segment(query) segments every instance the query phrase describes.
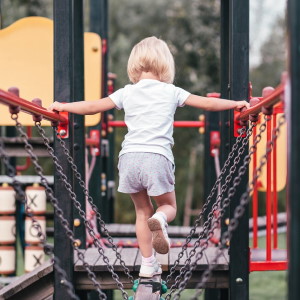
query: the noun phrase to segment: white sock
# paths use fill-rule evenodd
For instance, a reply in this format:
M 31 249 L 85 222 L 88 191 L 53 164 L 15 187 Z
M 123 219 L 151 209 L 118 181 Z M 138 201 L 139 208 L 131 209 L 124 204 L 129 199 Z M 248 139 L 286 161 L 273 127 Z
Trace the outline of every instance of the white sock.
M 167 217 L 165 213 L 161 211 L 157 211 L 154 215 L 156 215 L 158 217 L 163 219 L 165 223 L 166 222 L 167 224 Z
M 142 265 L 152 266 L 153 264 L 156 260 L 155 256 L 152 254 L 152 256 L 148 257 L 147 258 L 142 256 Z

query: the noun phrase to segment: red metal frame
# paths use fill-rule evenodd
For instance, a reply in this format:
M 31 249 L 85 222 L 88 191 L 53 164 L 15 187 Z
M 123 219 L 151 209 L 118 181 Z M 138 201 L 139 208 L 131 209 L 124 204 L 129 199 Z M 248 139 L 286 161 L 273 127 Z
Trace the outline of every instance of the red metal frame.
M 31 102 L 21 98 L 13 94 L 0 89 L 0 102 L 6 105 L 13 107 L 19 107 L 22 112 L 28 113 L 32 115 L 39 115 L 43 116 L 43 119 L 50 121 L 55 123 L 68 124 L 68 118 L 65 117 L 60 114 L 51 112 L 49 111 L 45 108 L 35 104 Z
M 256 262 L 250 262 L 250 272 L 257 271 L 280 271 L 287 270 L 288 268 L 288 261 L 260 261 Z
M 266 259 L 261 261 L 252 261 L 250 256 L 250 272 L 254 271 L 281 270 L 287 270 L 289 261 L 285 260 L 278 261 L 272 260 L 272 252 L 274 249 L 278 249 L 278 244 L 277 215 L 278 211 L 277 208 L 278 204 L 277 197 L 277 180 L 276 176 L 277 172 L 277 146 L 276 141 L 273 144 L 272 151 L 267 154 L 266 171 L 266 242 L 265 255 Z M 259 112 L 262 107 L 271 107 L 283 99 L 280 97 L 284 92 L 284 85 L 280 84 L 275 90 L 265 97 L 260 98 L 261 102 L 242 113 L 237 118 L 240 120 L 245 120 L 251 114 Z M 252 248 L 257 250 L 258 246 L 258 186 L 255 186 L 252 194 L 253 224 L 253 241 Z M 267 122 L 266 137 L 266 147 L 268 147 L 268 143 L 272 140 L 272 131 L 277 125 L 277 114 L 283 112 L 283 102 L 274 107 L 273 112 Z M 252 161 L 253 171 L 253 178 L 255 175 L 257 164 L 257 153 L 254 152 Z M 253 142 L 257 131 L 255 127 L 253 133 Z M 270 111 L 265 113 L 270 114 Z M 259 185 L 259 180 L 257 182 Z
M 260 101 L 261 100 L 258 104 L 253 106 L 246 110 L 240 113 L 238 117 L 237 116 L 238 120 L 247 120 L 250 114 L 255 114 L 260 113 L 262 107 L 270 107 L 281 101 L 280 95 L 281 96 L 284 92 L 284 84 L 282 83 L 269 95 L 266 97 L 259 97 Z

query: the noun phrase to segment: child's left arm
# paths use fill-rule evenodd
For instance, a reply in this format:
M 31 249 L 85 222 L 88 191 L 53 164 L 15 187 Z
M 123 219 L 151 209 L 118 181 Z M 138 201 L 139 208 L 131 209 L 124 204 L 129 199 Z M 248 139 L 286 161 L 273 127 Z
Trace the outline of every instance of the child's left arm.
M 219 111 L 233 109 L 240 111 L 244 108 L 249 108 L 250 106 L 248 102 L 243 100 L 241 101 L 228 100 L 224 99 L 216 98 L 204 97 L 191 94 L 186 100 L 184 104 L 195 107 L 209 111 Z
M 63 111 L 83 115 L 90 115 L 105 111 L 112 109 L 116 107 L 115 103 L 108 97 L 102 99 L 93 101 L 83 101 L 73 102 L 63 103 L 55 101 L 56 102 L 52 103 L 48 109 L 50 111 L 59 111 L 57 112 Z

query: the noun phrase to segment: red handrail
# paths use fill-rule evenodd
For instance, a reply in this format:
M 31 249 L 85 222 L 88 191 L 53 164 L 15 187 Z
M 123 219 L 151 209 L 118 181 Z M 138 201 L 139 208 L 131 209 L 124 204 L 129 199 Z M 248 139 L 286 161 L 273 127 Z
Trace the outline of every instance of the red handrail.
M 279 96 L 284 92 L 284 84 L 282 83 L 278 86 L 277 86 L 275 90 L 269 95 L 260 99 L 262 100 L 257 104 L 242 112 L 237 116 L 237 119 L 242 121 L 248 119 L 249 115 L 254 114 L 256 114 L 260 112 L 262 107 L 270 107 L 281 101 L 281 100 Z
M 52 122 L 59 122 L 63 124 L 64 124 L 68 123 L 68 119 L 63 116 L 49 111 L 45 108 L 37 105 L 31 102 L 21 98 L 13 94 L 0 89 L 0 102 L 9 106 L 15 107 L 19 107 L 21 111 L 34 115 L 41 115 L 45 119 Z

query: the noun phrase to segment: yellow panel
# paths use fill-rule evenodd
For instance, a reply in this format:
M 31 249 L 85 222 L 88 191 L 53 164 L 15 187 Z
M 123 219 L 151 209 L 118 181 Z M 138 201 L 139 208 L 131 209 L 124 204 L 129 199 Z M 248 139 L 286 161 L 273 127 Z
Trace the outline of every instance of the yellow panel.
M 29 100 L 36 98 L 42 99 L 43 107 L 48 107 L 53 101 L 53 21 L 49 19 L 40 17 L 30 17 L 21 19 L 5 29 L 0 30 L 0 63 L 1 67 L 0 78 L 0 88 L 6 90 L 10 87 L 15 86 L 20 89 L 20 97 Z M 96 33 L 84 33 L 85 85 L 85 98 L 89 100 L 95 100 L 100 98 L 101 94 L 101 39 Z M 8 107 L 0 104 L 0 125 L 5 126 L 16 125 L 10 118 Z M 100 114 L 90 116 L 86 116 L 85 125 L 90 126 L 96 125 L 100 120 Z M 34 124 L 30 115 L 21 113 L 19 119 L 23 125 L 30 126 Z M 43 125 L 50 125 L 49 121 L 43 121 Z
M 277 140 L 277 156 L 276 160 L 277 164 L 277 191 L 280 191 L 285 188 L 287 176 L 287 130 L 286 125 L 283 125 L 280 130 L 280 134 Z M 265 154 L 266 148 L 266 131 L 262 134 L 262 138 L 258 145 L 257 150 L 257 168 L 259 165 L 259 161 L 261 157 Z M 266 164 L 262 170 L 261 176 L 258 178 L 259 184 L 259 191 L 266 191 L 267 184 L 266 175 L 267 175 L 266 168 Z M 249 179 L 251 183 L 252 178 L 252 174 L 253 170 L 252 163 L 250 163 L 249 170 Z M 278 120 L 282 114 L 277 114 L 277 120 Z M 251 137 L 250 142 L 250 147 L 253 143 Z M 257 124 L 257 134 L 258 130 L 260 124 Z M 273 177 L 272 179 L 272 185 L 273 183 Z M 273 174 L 273 169 L 272 172 Z

